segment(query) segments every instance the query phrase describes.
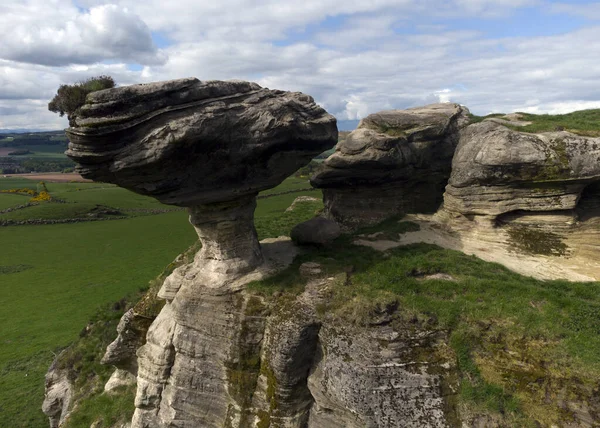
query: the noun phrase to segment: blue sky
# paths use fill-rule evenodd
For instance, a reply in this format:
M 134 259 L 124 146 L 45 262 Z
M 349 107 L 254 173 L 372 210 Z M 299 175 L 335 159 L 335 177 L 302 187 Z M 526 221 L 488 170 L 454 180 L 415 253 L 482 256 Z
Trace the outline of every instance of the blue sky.
M 600 1 L 500 0 L 306 0 L 302 2 L 275 0 L 222 0 L 218 2 L 139 0 L 4 0 L 0 6 L 2 42 L 0 46 L 0 128 L 58 129 L 66 126 L 66 120 L 48 112 L 46 106 L 60 84 L 108 73 L 121 85 L 194 76 L 200 79 L 246 79 L 271 88 L 307 92 L 339 119 L 343 127 L 350 127 L 367 114 L 386 109 L 400 109 L 436 102 L 459 102 L 477 114 L 518 111 L 559 113 L 588 108 L 600 108 Z

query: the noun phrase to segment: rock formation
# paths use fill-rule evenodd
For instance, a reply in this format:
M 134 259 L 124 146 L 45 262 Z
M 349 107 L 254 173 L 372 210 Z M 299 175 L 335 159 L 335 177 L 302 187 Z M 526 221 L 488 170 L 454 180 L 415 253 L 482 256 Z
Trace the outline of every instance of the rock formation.
M 60 368 L 57 363 L 58 356 L 49 369 L 45 377 L 45 396 L 42 406 L 42 410 L 49 420 L 50 428 L 58 428 L 65 420 L 68 415 L 72 399 L 72 392 L 73 386 L 69 378 L 69 370 Z
M 468 123 L 468 110 L 456 104 L 432 104 L 414 109 L 384 111 L 370 115 L 361 121 L 357 129 L 336 146 L 336 151 L 324 162 L 324 166 L 311 179 L 312 185 L 323 189 L 325 209 L 325 215 L 348 228 L 377 223 L 385 219 L 399 214 L 418 212 L 434 212 L 441 203 L 444 188 L 450 175 L 452 158 L 459 139 L 459 130 Z
M 534 134 L 515 131 L 494 121 L 487 121 L 471 125 L 464 129 L 453 160 L 451 176 L 444 197 L 443 215 L 453 218 L 460 217 L 492 225 L 498 222 L 511 221 L 528 216 L 536 223 L 572 223 L 576 216 L 578 204 L 584 204 L 588 207 L 583 211 L 591 212 L 593 204 L 598 204 L 598 184 L 600 180 L 600 138 L 588 138 L 563 131 Z
M 299 244 L 326 245 L 332 242 L 341 235 L 341 229 L 337 223 L 324 217 L 318 216 L 295 226 L 291 231 L 290 236 L 293 241 Z
M 349 427 L 438 427 L 451 426 L 453 386 L 449 382 L 455 369 L 450 353 L 438 351 L 446 334 L 424 326 L 403 323 L 392 311 L 374 324 L 357 329 L 320 311 L 328 296 L 329 285 L 344 278 L 330 277 L 316 262 L 299 270 L 309 283 L 302 294 L 279 299 L 253 294 L 245 289 L 248 282 L 263 278 L 290 264 L 298 251 L 288 238 L 257 241 L 253 220 L 256 192 L 275 185 L 337 141 L 336 120 L 314 104 L 309 96 L 267 90 L 246 82 L 203 82 L 186 80 L 114 89 L 92 94 L 74 120 L 77 127 L 67 130 L 72 141 L 67 154 L 78 162 L 80 172 L 86 177 L 112 182 L 167 203 L 186 206 L 203 245 L 192 262 L 178 267 L 165 279 L 157 296 L 168 300 L 148 330 L 145 344 L 137 350 L 137 390 L 132 428 L 177 427 L 337 427 L 342 423 Z M 119 338 L 110 347 L 104 360 L 134 371 L 129 354 L 143 328 L 128 329 L 135 322 L 135 313 L 127 313 L 119 327 Z M 430 129 L 409 134 L 436 135 L 455 125 L 452 115 L 443 130 Z M 425 144 L 418 137 L 411 144 Z
M 192 263 L 177 269 L 165 282 L 160 294 L 169 301 L 149 329 L 146 344 L 138 350 L 138 388 L 133 427 L 168 426 L 221 426 L 227 421 L 235 426 L 243 425 L 249 404 L 235 389 L 248 393 L 247 379 L 256 378 L 258 368 L 243 358 L 248 352 L 256 352 L 262 342 L 264 323 L 253 311 L 254 301 L 241 292 L 245 284 L 290 262 L 294 251 L 289 241 L 275 242 L 262 253 L 253 224 L 256 193 L 275 186 L 318 154 L 333 146 L 337 138 L 335 119 L 315 104 L 311 97 L 302 94 L 268 90 L 247 82 L 200 82 L 196 78 L 93 92 L 75 116 L 75 126 L 66 130 L 71 141 L 67 154 L 78 163 L 78 171 L 85 177 L 114 183 L 139 193 L 152 196 L 165 203 L 188 207 L 192 224 L 197 231 L 203 246 Z
M 502 416 L 464 412 L 458 404 L 461 356 L 449 345 L 451 331 L 439 328 L 435 313 L 417 317 L 394 298 L 362 304 L 352 289 L 353 266 L 344 266 L 334 275 L 328 269 L 331 258 L 303 262 L 291 276 L 305 283 L 302 293 L 256 294 L 246 288 L 247 283 L 270 276 L 291 264 L 300 251 L 288 237 L 258 241 L 253 221 L 257 192 L 274 186 L 337 141 L 336 121 L 304 94 L 268 90 L 247 82 L 201 82 L 193 78 L 93 92 L 74 118 L 68 155 L 78 163 L 78 171 L 88 178 L 110 182 L 170 204 L 186 207 L 203 247 L 193 257 L 183 256 L 160 279 L 160 290 L 125 314 L 118 327 L 118 338 L 109 346 L 102 362 L 119 367 L 105 389 L 129 383 L 133 373 L 137 375 L 136 409 L 130 428 L 195 427 L 317 428 L 503 426 Z M 369 116 L 337 148 L 311 182 L 324 189 L 325 215 L 298 225 L 291 234 L 297 243 L 330 244 L 341 233 L 336 221 L 348 230 L 404 213 L 436 211 L 446 185 L 443 208 L 431 220 L 439 230 L 438 220 L 490 226 L 544 222 L 555 228 L 577 219 L 595 225 L 584 233 L 600 234 L 600 140 L 563 132 L 527 134 L 507 128 L 522 125 L 516 116 L 467 126 L 468 110 L 456 104 L 438 104 L 415 109 L 382 112 Z M 597 385 L 576 386 L 558 388 L 565 399 L 544 394 L 548 407 L 557 401 L 574 426 L 593 426 L 598 414 Z M 47 398 L 43 407 L 55 427 L 68 415 L 70 393 L 68 379 L 53 367 L 47 377 Z M 521 383 L 523 366 L 519 359 L 505 373 Z M 442 272 L 423 275 L 423 280 L 460 281 Z M 347 313 L 335 308 L 340 299 L 355 304 Z M 592 259 L 599 249 L 587 244 Z M 463 230 L 451 231 L 460 242 Z M 168 303 L 157 305 L 156 295 Z M 506 365 L 503 359 L 488 364 Z
M 102 364 L 114 365 L 118 369 L 128 372 L 133 375 L 137 375 L 137 362 L 136 353 L 137 349 L 145 343 L 145 337 L 151 322 L 152 318 L 141 315 L 135 312 L 134 308 L 130 308 L 122 317 L 117 327 L 118 336 L 107 348 L 104 356 L 102 360 Z

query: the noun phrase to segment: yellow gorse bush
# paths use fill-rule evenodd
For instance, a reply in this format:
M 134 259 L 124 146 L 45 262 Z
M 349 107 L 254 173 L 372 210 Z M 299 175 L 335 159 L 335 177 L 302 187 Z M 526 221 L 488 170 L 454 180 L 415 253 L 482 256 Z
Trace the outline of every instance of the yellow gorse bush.
M 17 189 L 12 189 L 0 190 L 0 193 L 9 193 L 22 194 L 31 196 L 35 196 L 37 192 L 35 190 L 27 188 L 15 188 Z
M 46 191 L 42 191 L 37 194 L 37 195 L 30 199 L 30 202 L 44 202 L 51 201 L 52 198 L 51 198 L 50 194 Z
M 32 189 L 26 188 L 18 188 L 12 189 L 0 190 L 0 193 L 18 194 L 28 196 L 32 196 L 29 202 L 45 202 L 53 200 L 47 189 L 44 182 L 40 182 L 40 186 L 42 190 L 38 192 L 38 191 Z

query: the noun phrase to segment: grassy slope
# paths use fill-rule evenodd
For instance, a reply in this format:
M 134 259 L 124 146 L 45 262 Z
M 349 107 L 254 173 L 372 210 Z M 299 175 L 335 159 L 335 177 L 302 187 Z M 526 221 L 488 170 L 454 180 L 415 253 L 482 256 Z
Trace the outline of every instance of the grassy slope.
M 196 239 L 196 234 L 187 221 L 186 212 L 178 211 L 172 213 L 118 220 L 59 225 L 0 227 L 0 239 L 3 249 L 0 253 L 0 298 L 5 304 L 0 307 L 0 324 L 2 328 L 0 354 L 0 427 L 47 427 L 47 421 L 40 408 L 43 397 L 43 377 L 56 352 L 74 340 L 98 308 L 146 286 L 161 270 Z M 46 207 L 87 207 L 96 203 L 127 208 L 168 208 L 155 201 L 109 185 L 72 183 L 47 183 L 48 189 L 53 196 L 68 200 L 71 204 L 47 204 Z M 287 195 L 259 200 L 256 215 L 259 237 L 286 235 L 292 226 L 302 219 L 311 217 L 319 204 L 301 208 L 296 214 L 283 212 L 299 194 Z M 20 187 L 36 188 L 37 182 L 21 179 L 0 179 L 0 189 Z M 307 180 L 291 179 L 277 188 L 276 192 L 308 187 Z M 0 201 L 7 201 L 15 195 L 0 194 Z M 303 192 L 320 197 L 319 191 Z M 267 218 L 278 218 L 277 222 L 269 222 Z
M 196 236 L 187 223 L 185 213 L 178 213 L 108 222 L 96 222 L 67 225 L 8 227 L 0 229 L 0 240 L 4 249 L 0 258 L 0 265 L 31 265 L 31 269 L 17 273 L 1 275 L 0 298 L 5 303 L 0 309 L 0 321 L 3 345 L 0 349 L 0 382 L 3 386 L 1 396 L 0 426 L 23 427 L 45 426 L 46 422 L 39 410 L 43 393 L 43 376 L 52 358 L 52 352 L 74 340 L 100 304 L 118 300 L 127 294 L 147 285 L 148 281 L 156 275 L 159 266 L 167 264 L 180 252 L 193 242 Z
M 120 215 L 136 215 L 136 210 L 147 209 L 162 209 L 177 210 L 178 208 L 161 204 L 157 201 L 109 184 L 87 183 L 47 183 L 46 185 L 52 197 L 59 199 L 67 203 L 45 203 L 8 213 L 0 214 L 0 220 L 53 219 L 82 218 L 88 218 L 88 213 L 92 212 L 98 204 L 125 211 Z M 37 182 L 30 180 L 5 178 L 0 181 L 0 190 L 21 187 L 26 187 L 36 190 Z M 11 204 L 16 198 L 11 194 L 0 194 L 0 210 L 4 205 L 11 206 L 20 205 L 17 203 Z M 23 197 L 23 203 L 27 202 L 29 198 Z

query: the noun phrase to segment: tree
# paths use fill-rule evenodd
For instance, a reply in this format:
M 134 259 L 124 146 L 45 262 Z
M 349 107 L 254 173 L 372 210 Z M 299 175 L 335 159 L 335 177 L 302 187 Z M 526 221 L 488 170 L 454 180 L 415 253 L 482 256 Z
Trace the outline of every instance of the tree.
M 58 88 L 57 93 L 48 105 L 48 109 L 53 112 L 58 113 L 62 118 L 66 113 L 70 126 L 74 126 L 74 112 L 85 103 L 86 97 L 89 93 L 104 89 L 113 88 L 115 85 L 114 79 L 110 76 L 102 75 L 101 76 L 89 78 L 86 80 L 78 82 L 72 85 L 62 85 Z

